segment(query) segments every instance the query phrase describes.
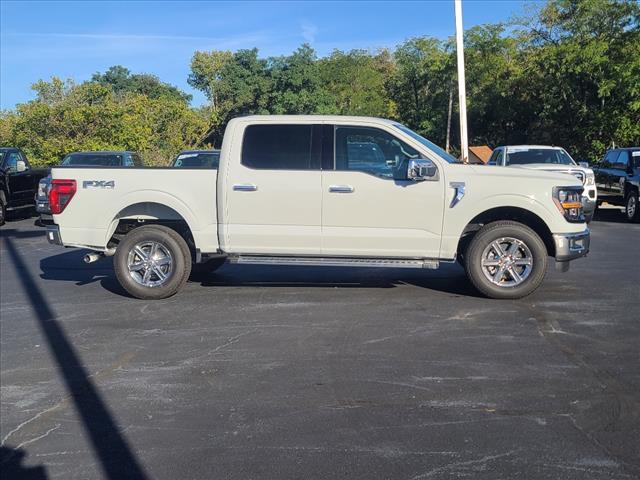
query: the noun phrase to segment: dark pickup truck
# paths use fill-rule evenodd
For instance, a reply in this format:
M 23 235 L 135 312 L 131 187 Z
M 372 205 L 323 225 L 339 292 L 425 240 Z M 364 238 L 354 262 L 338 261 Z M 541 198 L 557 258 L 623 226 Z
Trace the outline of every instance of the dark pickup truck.
M 628 221 L 636 223 L 640 222 L 640 206 L 639 202 L 640 180 L 640 147 L 610 149 L 603 160 L 599 165 L 593 167 L 598 193 L 598 203 L 605 202 L 613 205 L 624 206 L 626 215 Z
M 31 209 L 35 206 L 35 202 L 34 197 L 36 193 L 40 179 L 48 175 L 51 171 L 47 168 L 35 168 L 30 165 L 26 156 L 20 149 L 11 147 L 4 147 L 0 149 L 0 225 L 4 224 L 7 214 L 16 211 Z

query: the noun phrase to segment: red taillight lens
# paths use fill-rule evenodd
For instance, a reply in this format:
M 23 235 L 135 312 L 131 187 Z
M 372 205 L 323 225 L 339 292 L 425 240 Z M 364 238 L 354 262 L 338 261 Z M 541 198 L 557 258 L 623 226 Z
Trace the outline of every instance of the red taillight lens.
M 51 185 L 49 196 L 50 209 L 52 214 L 58 214 L 62 213 L 73 197 L 76 191 L 76 181 L 71 179 L 53 179 Z

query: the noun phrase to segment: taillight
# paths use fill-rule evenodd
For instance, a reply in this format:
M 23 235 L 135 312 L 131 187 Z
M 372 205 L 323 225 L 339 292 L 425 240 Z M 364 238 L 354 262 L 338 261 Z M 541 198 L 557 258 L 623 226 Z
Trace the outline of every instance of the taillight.
M 53 179 L 51 185 L 49 193 L 49 201 L 50 209 L 52 214 L 58 214 L 62 213 L 73 197 L 76 191 L 76 181 L 72 179 Z

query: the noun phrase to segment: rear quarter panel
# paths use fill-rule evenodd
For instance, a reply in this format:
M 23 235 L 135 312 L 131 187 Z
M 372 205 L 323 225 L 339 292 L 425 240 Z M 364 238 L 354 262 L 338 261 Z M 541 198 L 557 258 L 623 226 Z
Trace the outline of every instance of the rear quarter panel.
M 56 167 L 52 169 L 52 179 L 76 179 L 77 189 L 72 200 L 61 214 L 52 216 L 59 227 L 62 240 L 65 245 L 105 249 L 120 219 L 127 218 L 146 220 L 167 220 L 184 219 L 192 231 L 196 245 L 202 252 L 214 252 L 218 249 L 217 230 L 216 191 L 217 170 L 210 169 L 132 168 L 128 167 L 98 168 L 80 168 Z M 113 182 L 113 188 L 96 186 L 95 181 Z

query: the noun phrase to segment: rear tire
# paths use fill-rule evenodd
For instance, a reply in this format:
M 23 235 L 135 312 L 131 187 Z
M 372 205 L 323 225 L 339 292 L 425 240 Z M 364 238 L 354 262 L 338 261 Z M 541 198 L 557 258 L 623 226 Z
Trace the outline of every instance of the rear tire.
M 496 221 L 488 224 L 481 228 L 471 241 L 465 255 L 465 270 L 469 279 L 476 289 L 486 296 L 495 299 L 516 299 L 524 297 L 530 294 L 538 288 L 544 279 L 547 270 L 548 256 L 544 242 L 532 229 L 520 223 L 512 221 Z
M 147 300 L 164 299 L 176 294 L 185 284 L 191 271 L 191 253 L 183 237 L 173 230 L 167 227 L 159 225 L 150 225 L 134 229 L 124 237 L 118 246 L 114 258 L 114 267 L 117 279 L 123 288 L 134 297 Z
M 630 190 L 627 195 L 625 202 L 625 214 L 628 221 L 634 223 L 640 223 L 640 206 L 638 192 L 637 190 Z

